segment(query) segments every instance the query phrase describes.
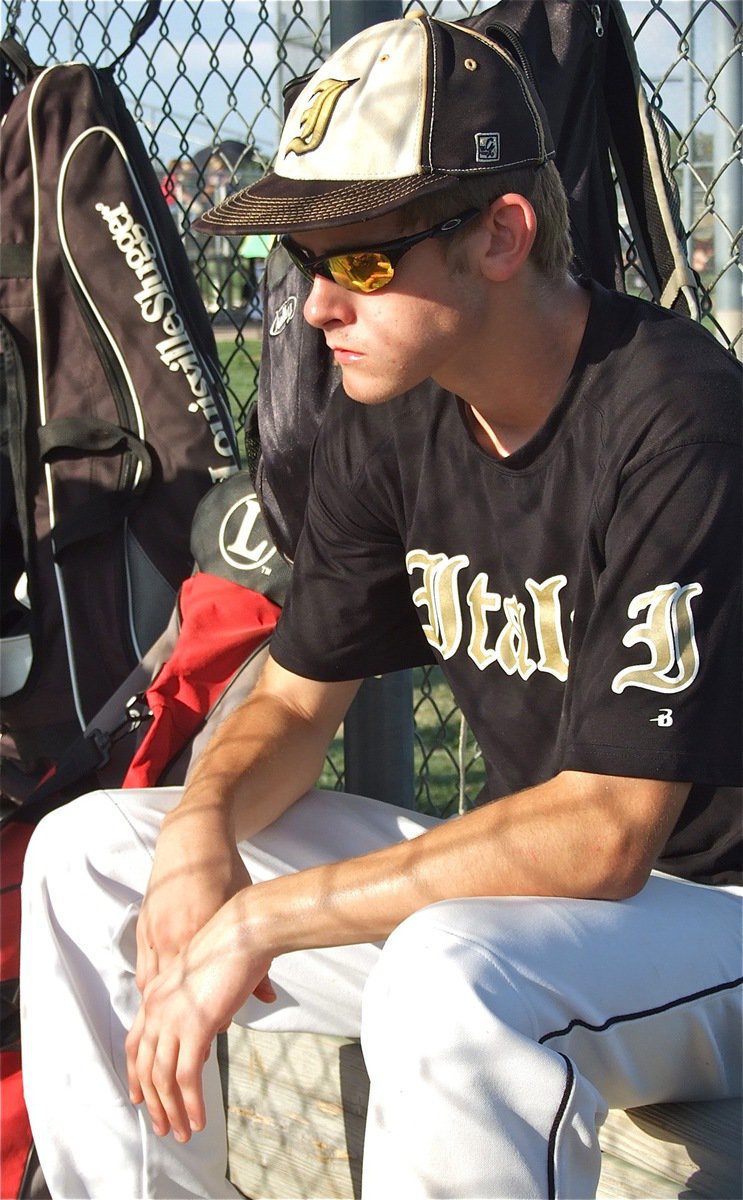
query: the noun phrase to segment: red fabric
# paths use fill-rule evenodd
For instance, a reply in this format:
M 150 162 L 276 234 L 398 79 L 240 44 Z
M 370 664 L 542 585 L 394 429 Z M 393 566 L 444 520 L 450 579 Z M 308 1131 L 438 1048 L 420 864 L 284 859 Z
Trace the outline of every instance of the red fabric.
M 7 1200 L 18 1197 L 32 1143 L 32 1139 L 23 1097 L 20 1052 L 8 1049 L 0 1054 L 0 1089 L 2 1120 L 2 1154 L 0 1158 L 0 1196 Z
M 144 787 L 156 785 L 163 770 L 191 737 L 242 663 L 273 631 L 281 611 L 280 607 L 261 594 L 222 578 L 204 573 L 196 573 L 183 584 L 180 595 L 181 627 L 174 651 L 145 695 L 154 717 L 130 765 L 123 783 L 123 787 Z
M 11 821 L 3 828 L 0 841 L 2 852 L 2 881 L 3 893 L 0 908 L 0 977 L 3 981 L 17 978 L 19 974 L 20 888 L 25 850 L 35 827 L 18 821 Z M 0 1190 L 0 1196 L 5 1196 L 5 1192 Z
M 0 1157 L 0 1196 L 5 1200 L 11 1200 L 19 1195 L 32 1140 L 23 1096 L 20 1050 L 13 1048 L 1 1051 L 0 1060 L 0 1105 L 2 1153 Z M 35 827 L 13 820 L 3 828 L 0 843 L 2 850 L 2 904 L 0 908 L 0 976 L 3 981 L 17 980 L 19 971 L 20 913 L 20 884 L 26 847 Z

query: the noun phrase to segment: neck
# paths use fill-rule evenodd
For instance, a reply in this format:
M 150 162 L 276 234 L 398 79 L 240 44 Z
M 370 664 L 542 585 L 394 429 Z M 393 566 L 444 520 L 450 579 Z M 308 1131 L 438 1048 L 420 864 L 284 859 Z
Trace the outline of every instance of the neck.
M 543 424 L 561 397 L 575 362 L 587 321 L 590 300 L 587 292 L 567 276 L 562 284 L 549 286 L 532 275 L 494 298 L 491 312 L 481 328 L 487 331 L 485 336 L 479 336 L 476 352 L 468 355 L 468 362 L 454 389 L 468 405 L 472 431 L 479 445 L 494 456 L 506 457 L 526 443 Z

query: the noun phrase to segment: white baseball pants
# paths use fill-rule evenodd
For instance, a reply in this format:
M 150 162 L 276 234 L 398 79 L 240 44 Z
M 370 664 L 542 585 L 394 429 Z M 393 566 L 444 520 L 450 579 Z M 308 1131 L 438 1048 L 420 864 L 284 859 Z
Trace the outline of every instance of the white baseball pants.
M 251 1000 L 235 1019 L 258 1028 L 361 1035 L 371 1086 L 364 1160 L 364 1200 L 438 1198 L 592 1197 L 601 1167 L 596 1132 L 608 1108 L 667 1100 L 718 1098 L 739 1094 L 741 1083 L 741 895 L 654 875 L 639 896 L 620 902 L 527 898 L 466 899 L 435 904 L 402 923 L 385 944 L 299 952 L 276 959 L 270 973 L 279 997 L 270 1007 Z M 139 1004 L 134 978 L 136 920 L 163 811 L 177 802 L 178 789 L 91 793 L 45 818 L 35 833 L 26 858 L 22 947 L 23 1050 L 26 1097 L 42 1166 L 53 1197 L 101 1200 L 237 1196 L 226 1178 L 225 1116 L 214 1054 L 205 1067 L 208 1127 L 185 1145 L 152 1134 L 146 1112 L 129 1104 L 123 1042 Z M 313 791 L 241 852 L 254 881 L 413 837 L 436 821 L 367 799 Z

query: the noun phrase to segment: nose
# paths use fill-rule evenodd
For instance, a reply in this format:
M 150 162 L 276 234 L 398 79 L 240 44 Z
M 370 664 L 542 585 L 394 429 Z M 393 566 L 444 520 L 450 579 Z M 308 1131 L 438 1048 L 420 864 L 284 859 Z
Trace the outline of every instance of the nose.
M 304 317 L 308 324 L 320 330 L 335 322 L 347 324 L 354 320 L 355 315 L 352 294 L 335 282 L 320 275 L 316 275 L 304 306 Z

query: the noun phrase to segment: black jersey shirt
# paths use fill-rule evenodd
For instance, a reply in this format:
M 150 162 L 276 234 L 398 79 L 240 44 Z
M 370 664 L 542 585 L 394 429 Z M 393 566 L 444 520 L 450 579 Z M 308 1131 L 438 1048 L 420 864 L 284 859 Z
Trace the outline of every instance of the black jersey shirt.
M 691 796 L 657 866 L 697 881 L 724 883 L 740 879 L 741 785 L 741 449 L 742 377 L 740 368 L 700 326 L 650 304 L 594 286 L 585 336 L 565 392 L 544 425 L 528 443 L 504 460 L 491 457 L 474 442 L 460 400 L 427 384 L 383 406 L 363 406 L 338 392 L 314 446 L 311 492 L 289 598 L 272 645 L 272 654 L 285 668 L 318 681 L 362 677 L 439 661 L 483 752 L 487 770 L 486 798 L 495 799 L 569 770 L 692 782 Z

